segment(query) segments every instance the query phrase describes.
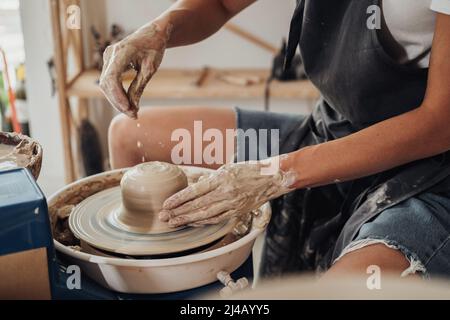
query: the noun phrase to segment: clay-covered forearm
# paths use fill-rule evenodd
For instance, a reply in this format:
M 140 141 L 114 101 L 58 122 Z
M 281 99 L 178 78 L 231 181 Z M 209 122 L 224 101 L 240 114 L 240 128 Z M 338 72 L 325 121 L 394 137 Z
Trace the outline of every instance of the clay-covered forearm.
M 437 17 L 426 96 L 421 106 L 411 111 L 378 123 L 346 137 L 314 146 L 307 147 L 288 155 L 281 165 L 281 169 L 295 171 L 297 179 L 295 187 L 317 186 L 332 183 L 336 180 L 351 180 L 380 172 L 417 160 L 433 156 L 450 150 L 450 127 L 447 122 L 450 117 L 450 65 L 448 58 L 450 54 L 450 44 L 448 40 L 450 33 L 450 16 L 441 14 Z
M 154 21 L 163 28 L 170 28 L 171 32 L 167 44 L 167 48 L 187 45 L 198 42 L 207 38 L 220 29 L 228 20 L 251 4 L 257 0 L 180 0 L 175 3 L 165 12 Z
M 433 156 L 444 152 L 450 149 L 450 130 L 437 112 L 431 112 L 427 107 L 423 106 L 412 111 L 384 121 L 346 137 L 301 149 L 288 155 L 281 165 L 283 171 L 295 171 L 297 180 L 292 187 L 298 188 L 311 187 L 324 185 L 339 181 L 347 181 L 378 173 L 417 160 Z

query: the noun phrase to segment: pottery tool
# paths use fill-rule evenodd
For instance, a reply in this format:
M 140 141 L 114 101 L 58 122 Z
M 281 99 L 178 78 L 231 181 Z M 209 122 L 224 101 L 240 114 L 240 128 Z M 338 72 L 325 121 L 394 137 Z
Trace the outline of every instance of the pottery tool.
M 267 41 L 256 35 L 231 22 L 227 22 L 223 27 L 223 28 L 245 40 L 273 54 L 277 54 L 278 52 L 278 48 L 277 48 Z M 176 0 L 171 0 L 171 2 L 176 2 Z
M 158 215 L 162 208 L 163 202 L 173 194 L 185 188 L 188 184 L 186 175 L 178 166 L 160 162 L 149 162 L 138 165 L 127 172 L 123 177 L 119 187 L 110 188 L 100 192 L 84 200 L 72 210 L 69 219 L 69 227 L 76 237 L 89 246 L 112 253 L 134 256 L 168 254 L 198 248 L 214 242 L 224 236 L 232 230 L 235 224 L 234 219 L 218 224 L 199 228 L 187 227 L 174 229 L 159 220 Z
M 256 76 L 238 76 L 226 74 L 224 75 L 219 75 L 218 78 L 223 81 L 229 84 L 240 86 L 249 86 L 257 84 L 259 84 L 264 81 L 264 78 Z
M 13 130 L 18 133 L 22 132 L 20 124 L 18 120 L 17 115 L 15 103 L 15 98 L 13 90 L 11 84 L 10 78 L 9 76 L 8 65 L 5 52 L 1 47 L 0 49 L 0 53 L 2 56 L 3 64 L 4 78 L 6 82 L 7 86 L 8 96 L 11 110 L 11 114 L 13 129 Z
M 195 84 L 197 87 L 201 87 L 204 86 L 207 81 L 208 78 L 211 73 L 211 71 L 209 67 L 205 66 L 206 67 L 203 67 L 199 76 L 195 83 Z

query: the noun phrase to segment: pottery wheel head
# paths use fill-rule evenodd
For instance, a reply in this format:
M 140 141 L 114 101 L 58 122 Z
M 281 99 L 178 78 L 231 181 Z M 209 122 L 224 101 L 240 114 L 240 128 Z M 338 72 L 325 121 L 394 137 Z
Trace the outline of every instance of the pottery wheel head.
M 165 200 L 175 193 L 185 188 L 188 184 L 186 175 L 178 166 L 160 162 L 150 162 L 138 165 L 125 173 L 121 181 L 120 187 L 113 187 L 97 193 L 84 200 L 75 207 L 69 217 L 69 227 L 76 237 L 93 247 L 112 252 L 130 255 L 148 255 L 172 253 L 184 251 L 206 245 L 222 237 L 231 231 L 235 224 L 235 218 L 220 224 L 196 228 L 188 227 L 175 229 L 169 227 L 167 223 L 160 221 L 158 215 Z

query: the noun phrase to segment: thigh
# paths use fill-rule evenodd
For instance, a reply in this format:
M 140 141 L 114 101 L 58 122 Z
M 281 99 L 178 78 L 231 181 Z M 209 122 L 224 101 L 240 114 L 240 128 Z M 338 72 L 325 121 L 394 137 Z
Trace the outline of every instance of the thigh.
M 172 150 L 180 141 L 172 141 L 172 136 L 176 130 L 190 134 L 191 157 L 194 157 L 196 153 L 202 153 L 206 143 L 202 138 L 194 136 L 194 124 L 197 129 L 196 133 L 202 135 L 207 129 L 214 129 L 224 135 L 227 129 L 236 129 L 236 118 L 234 110 L 230 108 L 198 107 L 147 107 L 140 110 L 138 120 L 134 120 L 122 115 L 117 116 L 111 123 L 109 131 L 109 147 L 111 164 L 113 168 L 128 167 L 144 161 L 159 161 L 172 162 L 171 156 Z M 192 165 L 206 166 L 217 168 L 220 164 L 207 165 L 203 163 L 195 164 L 193 160 Z M 226 144 L 223 144 L 224 154 L 226 154 Z M 195 141 L 200 141 L 200 145 Z
M 394 271 L 404 276 L 417 273 L 430 277 L 441 276 L 450 277 L 450 200 L 447 196 L 431 193 L 423 193 L 402 202 L 380 213 L 377 217 L 363 225 L 355 238 L 344 250 L 331 269 L 330 273 L 356 268 L 362 271 L 364 267 L 371 265 L 378 265 L 382 271 Z
M 322 280 L 331 279 L 337 279 L 340 277 L 345 276 L 366 277 L 374 267 L 380 270 L 380 274 L 386 274 L 396 276 L 401 276 L 404 271 L 408 268 L 410 264 L 406 257 L 400 251 L 380 243 L 373 243 L 373 244 L 360 248 L 360 249 L 349 252 L 344 255 L 337 261 L 333 265 L 325 274 L 322 278 Z

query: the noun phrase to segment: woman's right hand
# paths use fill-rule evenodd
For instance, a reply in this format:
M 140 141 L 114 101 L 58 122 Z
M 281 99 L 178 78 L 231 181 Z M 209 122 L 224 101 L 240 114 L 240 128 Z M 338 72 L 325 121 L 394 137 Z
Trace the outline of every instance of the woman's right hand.
M 103 69 L 100 78 L 100 88 L 113 107 L 132 118 L 137 118 L 137 114 L 139 107 L 139 101 L 145 87 L 160 65 L 171 33 L 171 26 L 153 22 L 142 27 L 119 42 L 106 48 L 103 58 L 104 62 Z M 122 83 L 122 74 L 130 68 L 134 68 L 137 73 L 126 93 Z

